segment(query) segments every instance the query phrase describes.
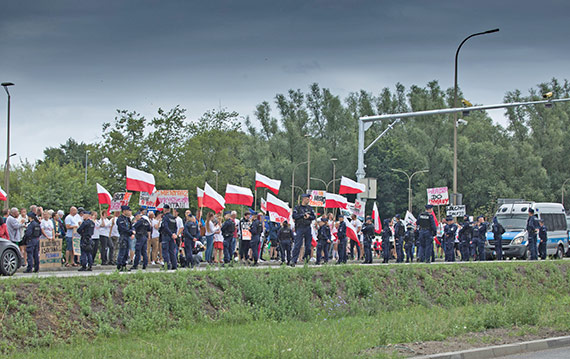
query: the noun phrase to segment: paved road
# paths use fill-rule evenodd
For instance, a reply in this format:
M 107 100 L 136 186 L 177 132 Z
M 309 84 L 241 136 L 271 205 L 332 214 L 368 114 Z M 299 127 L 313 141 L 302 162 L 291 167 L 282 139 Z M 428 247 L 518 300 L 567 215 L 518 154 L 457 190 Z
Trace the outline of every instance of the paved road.
M 113 266 L 96 266 L 92 272 L 78 272 L 76 268 L 60 268 L 42 271 L 40 267 L 40 273 L 23 273 L 24 268 L 21 268 L 13 277 L 8 277 L 0 276 L 0 280 L 5 280 L 11 278 L 24 278 L 29 277 L 33 278 L 56 277 L 96 276 L 101 274 L 108 275 L 116 273 L 116 268 Z M 272 268 L 281 268 L 278 263 L 266 262 L 257 267 L 251 267 L 237 266 L 234 268 L 249 269 Z M 380 260 L 376 259 L 372 266 L 397 265 L 429 265 L 431 264 L 419 263 L 407 263 L 397 264 L 394 262 L 387 264 L 383 264 Z M 450 263 L 437 260 L 436 264 L 455 265 L 478 265 L 485 262 L 456 262 Z M 222 270 L 225 268 L 215 267 L 209 267 L 204 264 L 192 270 Z M 161 269 L 157 266 L 146 269 L 144 272 L 157 272 Z M 135 272 L 123 272 L 122 275 L 134 274 Z M 360 265 L 358 261 L 354 261 L 348 264 Z M 528 262 L 526 261 L 507 261 L 510 262 Z M 570 260 L 570 258 L 564 258 L 564 260 Z M 188 269 L 178 269 L 181 270 L 190 270 Z M 141 269 L 137 272 L 143 272 Z M 297 266 L 303 266 L 301 264 Z
M 498 359 L 566 359 L 570 358 L 570 347 L 565 347 L 563 348 L 553 349 L 542 351 L 527 353 L 523 354 L 519 354 L 502 357 Z

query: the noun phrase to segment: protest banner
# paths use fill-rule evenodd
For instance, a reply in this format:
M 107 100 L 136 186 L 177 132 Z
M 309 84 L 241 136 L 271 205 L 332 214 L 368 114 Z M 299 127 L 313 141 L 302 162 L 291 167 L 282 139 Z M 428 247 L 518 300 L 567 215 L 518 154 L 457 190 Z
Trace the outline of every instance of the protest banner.
M 363 201 L 355 200 L 355 203 L 352 203 L 348 202 L 347 204 L 347 208 L 345 209 L 340 209 L 340 212 L 343 216 L 348 217 L 352 216 L 352 214 L 355 214 L 359 219 L 360 220 L 364 220 L 364 213 L 365 209 Z
M 189 208 L 188 190 L 159 190 L 151 195 L 146 192 L 141 192 L 139 201 L 139 205 L 146 208 L 150 209 L 154 209 L 157 202 L 162 206 L 168 204 L 172 208 Z
M 50 239 L 40 239 L 40 246 L 39 253 L 40 265 L 41 269 L 46 268 L 60 267 L 62 263 L 62 239 L 48 240 Z
M 427 190 L 427 194 L 428 204 L 431 205 L 435 206 L 444 205 L 448 205 L 449 203 L 448 187 L 439 187 L 437 188 L 428 188 Z
M 118 192 L 113 195 L 113 199 L 110 206 L 109 211 L 111 212 L 115 211 L 119 211 L 121 210 L 121 206 L 129 204 L 132 193 L 130 192 Z
M 318 190 L 313 190 L 308 193 L 311 195 L 310 203 L 309 201 L 309 206 L 314 207 L 324 207 L 325 205 L 326 195 L 326 191 Z
M 466 206 L 464 205 L 456 205 L 454 206 L 448 206 L 446 209 L 446 214 L 447 216 L 456 217 L 461 217 L 465 216 L 466 212 Z

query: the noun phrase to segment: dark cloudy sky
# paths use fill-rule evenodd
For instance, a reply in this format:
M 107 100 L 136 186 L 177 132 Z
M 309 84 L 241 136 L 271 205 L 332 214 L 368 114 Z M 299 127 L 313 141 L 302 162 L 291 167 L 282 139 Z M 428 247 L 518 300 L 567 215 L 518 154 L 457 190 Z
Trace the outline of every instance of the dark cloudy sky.
M 194 119 L 207 110 L 221 106 L 251 116 L 257 104 L 291 88 L 307 89 L 309 83 L 316 82 L 344 98 L 348 93 L 362 89 L 375 93 L 398 82 L 423 85 L 436 78 L 444 89 L 453 85 L 453 60 L 456 47 L 467 34 L 499 27 L 501 32 L 472 39 L 463 48 L 460 55 L 459 82 L 468 99 L 474 103 L 485 104 L 501 102 L 506 91 L 518 88 L 524 91 L 553 77 L 569 78 L 570 1 L 381 1 L 377 0 L 233 1 L 101 1 L 53 0 L 47 1 L 3 0 L 0 12 L 0 82 L 10 81 L 17 84 L 12 89 L 12 152 L 18 153 L 17 160 L 41 158 L 45 146 L 57 146 L 69 137 L 82 141 L 94 141 L 100 136 L 102 122 L 112 121 L 116 109 L 136 110 L 151 119 L 158 107 L 168 109 L 178 104 L 188 109 L 188 117 Z M 6 96 L 3 91 L 0 95 L 0 158 L 5 159 Z M 501 111 L 490 114 L 501 122 Z

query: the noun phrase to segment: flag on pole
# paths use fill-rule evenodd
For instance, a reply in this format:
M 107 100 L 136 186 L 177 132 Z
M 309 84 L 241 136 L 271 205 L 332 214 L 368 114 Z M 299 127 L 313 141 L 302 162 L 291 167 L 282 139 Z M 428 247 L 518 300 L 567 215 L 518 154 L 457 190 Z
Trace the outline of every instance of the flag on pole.
M 0 201 L 6 201 L 7 199 L 7 195 L 5 191 L 1 188 L 0 189 Z
M 416 219 L 410 211 L 406 211 L 406 216 L 405 214 L 404 222 L 406 225 L 409 224 L 415 225 L 417 221 Z
M 376 202 L 374 202 L 372 214 L 374 226 L 374 229 L 375 233 L 379 233 L 378 234 L 382 232 L 382 225 L 377 206 Z
M 250 206 L 253 202 L 253 195 L 252 191 L 248 188 L 227 184 L 226 188 L 225 199 L 226 204 L 233 204 Z
M 358 239 L 358 237 L 356 229 L 354 226 L 354 224 L 349 221 L 345 221 L 346 225 L 346 236 L 352 240 L 356 242 L 359 247 L 361 246 L 360 242 Z
M 155 191 L 155 180 L 153 175 L 149 173 L 127 166 L 126 169 L 126 190 L 152 193 Z
M 366 189 L 366 185 L 364 184 L 359 183 L 350 179 L 346 177 L 342 176 L 339 190 L 339 194 L 356 194 L 364 192 Z
M 291 210 L 289 207 L 288 203 L 285 202 L 272 195 L 273 194 L 269 193 L 267 195 L 267 200 L 266 202 L 268 211 L 277 213 L 278 215 L 282 217 L 289 218 L 290 214 L 291 214 Z
M 348 204 L 347 199 L 343 196 L 331 193 L 326 193 L 325 198 L 325 208 L 339 208 L 346 209 Z
M 96 183 L 98 196 L 99 204 L 106 204 L 110 205 L 112 201 L 112 197 L 108 191 L 102 186 L 98 183 Z
M 267 204 L 266 199 L 265 201 L 262 197 L 261 199 L 261 208 L 260 206 L 261 211 L 265 214 L 267 213 Z
M 281 182 L 280 180 L 275 180 L 265 176 L 256 172 L 255 181 L 255 188 L 267 188 L 277 195 L 278 195 Z
M 198 187 L 197 188 L 197 193 L 198 207 L 203 207 L 203 202 L 204 190 L 203 190 Z
M 203 205 L 208 208 L 212 209 L 216 214 L 225 208 L 225 201 L 223 197 L 219 194 L 206 182 L 205 184 L 203 198 Z

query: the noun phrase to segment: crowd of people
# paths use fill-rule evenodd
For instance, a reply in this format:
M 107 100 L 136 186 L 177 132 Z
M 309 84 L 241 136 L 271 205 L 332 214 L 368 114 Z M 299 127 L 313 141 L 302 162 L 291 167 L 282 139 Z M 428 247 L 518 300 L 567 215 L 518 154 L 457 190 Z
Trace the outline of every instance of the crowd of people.
M 355 214 L 346 219 L 343 215 L 331 212 L 318 216 L 309 205 L 309 195 L 303 195 L 301 204 L 295 207 L 292 214 L 292 222 L 273 223 L 262 213 L 256 213 L 248 208 L 239 220 L 235 210 L 217 214 L 209 212 L 203 217 L 200 209 L 194 214 L 189 210 L 182 212 L 167 205 L 160 211 L 141 210 L 133 214 L 129 206 L 123 206 L 109 217 L 105 209 L 100 212 L 71 207 L 67 215 L 62 211 L 46 210 L 34 204 L 29 210 L 13 208 L 3 213 L 3 221 L 0 227 L 0 236 L 18 244 L 24 259 L 23 267 L 27 264 L 26 272 L 39 271 L 39 241 L 61 239 L 63 248 L 62 265 L 84 271 L 91 271 L 94 264 L 115 265 L 119 271 L 145 269 L 150 265 L 158 265 L 168 269 L 183 267 L 194 267 L 202 262 L 223 266 L 240 264 L 256 266 L 264 260 L 264 254 L 269 256 L 267 260 L 293 266 L 302 258 L 306 263 L 325 264 L 332 260 L 341 265 L 350 259 L 372 264 L 374 256 L 386 263 L 393 259 L 397 262 L 433 262 L 438 257 L 448 261 L 486 260 L 485 246 L 488 231 L 492 231 L 496 245 L 495 250 L 497 259 L 502 259 L 501 239 L 504 229 L 496 219 L 489 225 L 482 216 L 471 222 L 468 216 L 458 225 L 451 216 L 444 219 L 437 225 L 431 205 L 419 215 L 416 223 L 404 223 L 399 214 L 385 220 L 380 233 L 369 215 L 363 224 Z M 546 258 L 546 227 L 529 212 L 528 230 L 531 259 Z M 347 235 L 347 220 L 357 236 Z M 537 235 L 541 242 L 537 247 Z

